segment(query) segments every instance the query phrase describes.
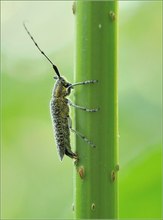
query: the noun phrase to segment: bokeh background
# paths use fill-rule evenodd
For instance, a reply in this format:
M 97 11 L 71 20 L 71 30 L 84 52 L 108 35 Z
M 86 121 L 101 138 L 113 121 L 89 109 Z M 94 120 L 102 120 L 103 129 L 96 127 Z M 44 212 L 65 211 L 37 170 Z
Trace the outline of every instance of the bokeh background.
M 1 1 L 1 61 L 2 66 L 1 73 L 1 105 L 2 111 L 1 122 L 2 126 L 1 165 L 1 198 L 2 218 L 17 219 L 27 218 L 31 219 L 38 218 L 73 218 L 72 208 L 73 198 L 72 161 L 66 156 L 61 164 L 56 151 L 49 111 L 49 102 L 54 81 L 52 68 L 39 52 L 23 28 L 22 23 L 24 21 L 40 46 L 57 65 L 62 73 L 69 81 L 73 81 L 74 51 L 75 32 L 74 27 L 74 18 L 71 1 Z M 161 141 L 161 84 L 162 62 L 162 5 L 161 1 L 119 1 L 119 129 L 120 133 L 119 156 L 120 161 L 119 184 L 119 218 L 161 218 Z

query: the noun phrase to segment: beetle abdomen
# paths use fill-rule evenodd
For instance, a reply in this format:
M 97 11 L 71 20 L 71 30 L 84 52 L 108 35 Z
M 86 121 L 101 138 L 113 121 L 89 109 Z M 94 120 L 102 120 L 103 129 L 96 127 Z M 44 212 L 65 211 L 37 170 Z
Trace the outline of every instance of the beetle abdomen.
M 62 160 L 65 153 L 67 154 L 67 151 L 71 153 L 70 140 L 70 133 L 68 123 L 69 108 L 66 102 L 66 99 L 62 98 L 55 98 L 53 97 L 51 101 L 51 107 L 50 105 L 52 119 L 53 123 L 54 130 L 56 143 L 58 152 L 61 160 Z

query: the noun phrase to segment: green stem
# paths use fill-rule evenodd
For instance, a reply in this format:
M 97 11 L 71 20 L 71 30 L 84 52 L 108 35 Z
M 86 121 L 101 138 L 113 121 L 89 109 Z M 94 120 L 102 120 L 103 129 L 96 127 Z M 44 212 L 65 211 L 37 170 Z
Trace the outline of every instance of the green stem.
M 100 107 L 99 112 L 87 112 L 76 109 L 76 130 L 83 134 L 97 146 L 94 149 L 78 137 L 76 139 L 76 151 L 79 157 L 75 172 L 75 183 L 74 190 L 75 202 L 74 206 L 76 218 L 97 218 L 116 218 L 118 211 L 117 173 L 118 169 L 117 160 L 117 138 L 118 134 L 117 123 L 117 1 L 76 1 L 76 10 L 75 14 L 76 18 L 76 64 L 75 71 L 76 77 L 75 82 L 90 80 L 98 80 L 98 84 L 91 84 L 78 86 L 75 88 L 75 94 L 76 104 L 90 108 Z

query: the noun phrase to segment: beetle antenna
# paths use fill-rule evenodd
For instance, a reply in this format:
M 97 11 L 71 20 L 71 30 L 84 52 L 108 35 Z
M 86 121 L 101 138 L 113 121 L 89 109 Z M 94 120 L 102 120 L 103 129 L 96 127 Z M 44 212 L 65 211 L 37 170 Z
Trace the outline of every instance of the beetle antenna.
M 24 22 L 23 25 L 26 31 L 34 43 L 35 45 L 44 57 L 51 63 L 54 70 L 59 78 L 61 77 L 58 69 L 56 65 L 53 64 L 53 63 L 49 58 L 41 49 L 38 45 L 29 31 L 26 26 Z

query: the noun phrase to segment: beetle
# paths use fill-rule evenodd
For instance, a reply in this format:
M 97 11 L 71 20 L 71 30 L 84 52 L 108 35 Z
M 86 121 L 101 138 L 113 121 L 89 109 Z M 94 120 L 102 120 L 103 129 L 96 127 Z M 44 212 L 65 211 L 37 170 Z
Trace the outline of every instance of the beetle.
M 23 24 L 25 29 L 28 34 L 34 43 L 35 45 L 41 53 L 51 64 L 56 74 L 57 75 L 53 78 L 56 79 L 52 93 L 52 98 L 50 102 L 50 109 L 54 130 L 57 149 L 59 154 L 60 160 L 62 160 L 65 154 L 66 155 L 73 159 L 78 160 L 78 156 L 76 153 L 72 152 L 70 142 L 70 130 L 73 132 L 93 147 L 95 147 L 95 145 L 79 132 L 73 129 L 71 124 L 71 120 L 69 114 L 69 105 L 87 112 L 96 112 L 100 109 L 99 108 L 93 109 L 88 109 L 84 107 L 73 104 L 70 100 L 66 98 L 70 94 L 72 89 L 76 86 L 80 85 L 93 84 L 99 82 L 96 80 L 89 80 L 72 84 L 66 80 L 61 76 L 59 71 L 57 67 L 41 49 L 36 42 L 24 23 Z

